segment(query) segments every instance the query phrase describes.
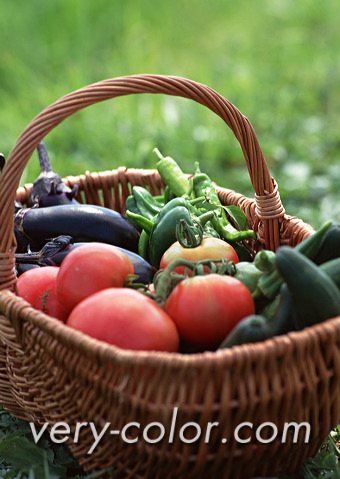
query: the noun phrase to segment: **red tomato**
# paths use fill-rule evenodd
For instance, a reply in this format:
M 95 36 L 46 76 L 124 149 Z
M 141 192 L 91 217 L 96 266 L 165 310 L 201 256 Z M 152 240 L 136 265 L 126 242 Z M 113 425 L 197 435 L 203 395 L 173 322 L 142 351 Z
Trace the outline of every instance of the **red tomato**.
M 162 256 L 160 263 L 160 269 L 164 268 L 173 261 L 180 258 L 191 261 L 196 261 L 206 259 L 218 260 L 225 259 L 238 263 L 239 259 L 236 252 L 232 246 L 224 240 L 212 237 L 205 236 L 199 246 L 192 248 L 185 248 L 181 246 L 179 242 L 176 242 L 169 247 Z M 185 267 L 179 266 L 173 270 L 179 274 L 183 274 Z
M 165 310 L 176 324 L 181 339 L 186 343 L 203 350 L 216 348 L 239 321 L 246 316 L 256 313 L 254 301 L 247 287 L 234 277 L 216 274 L 207 274 L 185 279 L 178 283 L 170 294 L 165 305 Z
M 133 274 L 134 270 L 133 265 L 129 258 L 116 247 L 105 243 L 90 242 L 82 245 L 74 249 L 66 256 L 61 265 L 57 279 L 56 289 L 58 298 L 65 306 L 70 311 L 81 301 L 90 295 L 98 291 L 111 287 L 122 287 L 128 274 Z
M 17 280 L 17 290 L 19 295 L 28 302 L 36 309 L 40 310 L 49 315 L 65 322 L 68 314 L 64 307 L 57 298 L 56 293 L 56 279 L 59 271 L 59 267 L 53 266 L 45 266 L 43 267 L 35 268 L 27 271 L 20 275 Z
M 109 288 L 93 294 L 81 302 L 72 310 L 67 321 L 68 325 L 98 339 L 125 349 L 151 351 L 149 350 L 174 352 L 178 350 L 179 338 L 175 324 L 166 312 L 162 309 L 150 298 L 135 290 L 127 288 Z

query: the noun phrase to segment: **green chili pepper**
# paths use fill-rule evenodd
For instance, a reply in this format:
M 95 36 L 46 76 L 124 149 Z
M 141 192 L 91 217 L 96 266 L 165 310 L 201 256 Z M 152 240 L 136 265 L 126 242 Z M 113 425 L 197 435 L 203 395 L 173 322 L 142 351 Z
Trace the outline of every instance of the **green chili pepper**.
M 152 195 L 153 199 L 155 200 L 163 207 L 165 203 L 164 196 L 164 194 L 160 195 Z
M 148 234 L 151 233 L 152 229 L 154 225 L 154 221 L 151 220 L 141 215 L 137 214 L 134 213 L 128 210 L 126 212 L 126 217 L 128 218 L 139 227 L 145 230 Z
M 215 215 L 211 222 L 217 233 L 227 241 L 235 241 L 235 242 L 250 238 L 256 239 L 256 233 L 252 230 L 247 230 L 239 231 L 230 223 L 226 215 L 226 213 L 220 200 L 216 189 L 212 181 L 208 175 L 200 171 L 198 162 L 195 162 L 195 173 L 192 179 L 192 184 L 193 194 L 197 197 L 205 196 L 207 201 L 202 203 L 201 207 L 207 210 L 213 209 L 215 211 Z
M 169 186 L 167 185 L 164 190 L 164 202 L 165 204 L 169 202 L 172 199 L 176 197 L 176 196 L 171 190 Z
M 137 214 L 141 214 L 141 213 L 137 206 L 135 199 L 133 195 L 131 195 L 127 197 L 125 201 L 125 209 L 130 211 L 133 213 Z
M 138 243 L 138 253 L 143 259 L 148 260 L 148 252 L 149 238 L 149 234 L 145 231 L 147 230 L 143 229 L 140 234 L 140 235 Z
M 155 152 L 159 159 L 156 166 L 159 173 L 165 184 L 169 187 L 173 194 L 179 197 L 182 196 L 187 195 L 189 190 L 189 181 L 175 160 L 170 157 L 164 157 L 156 147 L 153 151 Z
M 154 216 L 160 212 L 162 205 L 155 200 L 149 191 L 142 187 L 138 186 L 134 186 L 132 189 L 133 196 L 135 200 L 137 207 L 139 210 L 141 215 L 151 220 Z
M 198 162 L 195 162 L 195 173 L 192 179 L 192 186 L 195 197 L 206 197 L 207 201 L 213 205 L 221 205 L 220 199 L 219 199 L 217 191 L 210 178 L 207 174 L 201 172 Z
M 214 218 L 211 221 L 215 229 L 218 233 L 222 237 L 229 242 L 236 242 L 241 241 L 245 239 L 256 239 L 256 233 L 252 230 L 244 230 L 240 231 L 233 227 L 226 217 L 224 210 L 220 214 L 216 214 Z
M 210 220 L 205 225 L 203 231 L 203 235 L 205 236 L 209 236 L 213 237 L 218 238 L 220 239 L 221 237 L 217 231 L 214 228 Z

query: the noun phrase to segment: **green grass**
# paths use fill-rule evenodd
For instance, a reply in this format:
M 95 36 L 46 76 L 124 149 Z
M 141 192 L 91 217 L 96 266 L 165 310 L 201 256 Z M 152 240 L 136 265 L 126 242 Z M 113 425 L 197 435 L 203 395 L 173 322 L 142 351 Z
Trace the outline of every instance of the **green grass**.
M 249 118 L 255 129 L 272 174 L 278 182 L 282 200 L 288 214 L 296 215 L 316 227 L 329 219 L 340 221 L 340 205 L 338 193 L 340 186 L 340 144 L 339 127 L 340 95 L 340 34 L 338 24 L 340 5 L 338 0 L 319 2 L 312 0 L 259 0 L 255 1 L 199 0 L 183 2 L 179 0 L 153 2 L 128 0 L 114 2 L 85 0 L 33 1 L 17 0 L 0 4 L 0 150 L 7 158 L 20 133 L 34 116 L 61 96 L 85 85 L 107 78 L 138 73 L 153 73 L 183 76 L 208 85 L 229 99 Z M 144 168 L 155 167 L 155 158 L 151 151 L 156 145 L 164 154 L 173 156 L 187 173 L 192 171 L 194 161 L 199 160 L 202 168 L 221 185 L 252 197 L 253 192 L 238 143 L 223 122 L 208 110 L 191 101 L 166 96 L 145 95 L 119 98 L 95 105 L 70 117 L 44 139 L 55 169 L 61 176 L 113 168 L 124 165 Z M 33 155 L 21 179 L 21 184 L 33 181 L 39 173 L 36 155 Z M 303 477 L 332 477 L 316 472 L 309 463 L 310 474 Z
M 24 127 L 46 106 L 70 91 L 105 78 L 137 73 L 157 73 L 183 76 L 207 84 L 232 101 L 252 122 L 273 176 L 277 179 L 284 204 L 289 214 L 297 215 L 317 227 L 331 215 L 336 219 L 340 219 L 340 207 L 336 197 L 340 184 L 338 123 L 340 104 L 340 91 L 338 87 L 340 38 L 338 23 L 340 8 L 338 0 L 319 2 L 308 0 L 298 2 L 277 0 L 240 1 L 208 0 L 160 2 L 116 2 L 80 0 L 51 2 L 18 0 L 0 8 L 0 36 L 2 51 L 0 66 L 1 132 L 0 150 L 7 156 Z M 93 170 L 127 166 L 154 167 L 154 158 L 151 152 L 154 146 L 175 157 L 189 173 L 192 169 L 193 160 L 199 159 L 206 170 L 223 185 L 251 196 L 253 192 L 239 146 L 229 129 L 211 112 L 189 100 L 145 95 L 119 98 L 93 106 L 71 117 L 49 134 L 46 140 L 55 169 L 62 175 L 83 173 L 86 169 Z M 37 163 L 33 156 L 21 182 L 32 181 L 38 172 Z

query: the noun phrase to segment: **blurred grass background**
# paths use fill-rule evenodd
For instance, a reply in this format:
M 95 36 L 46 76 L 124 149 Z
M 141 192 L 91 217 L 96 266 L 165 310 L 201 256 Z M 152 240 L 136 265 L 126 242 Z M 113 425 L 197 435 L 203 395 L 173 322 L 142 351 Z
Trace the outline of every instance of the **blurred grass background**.
M 153 73 L 183 76 L 208 85 L 233 102 L 253 124 L 273 176 L 278 181 L 280 193 L 288 214 L 299 216 L 316 227 L 328 218 L 340 220 L 338 193 L 340 185 L 340 135 L 339 131 L 340 91 L 340 58 L 339 1 L 287 0 L 228 1 L 224 0 L 148 1 L 63 0 L 46 2 L 42 0 L 18 0 L 0 5 L 0 40 L 1 50 L 0 73 L 0 151 L 7 157 L 17 138 L 29 121 L 45 107 L 63 95 L 88 84 L 107 78 L 138 73 Z M 147 168 L 156 166 L 152 149 L 156 146 L 166 155 L 173 156 L 187 173 L 191 172 L 195 159 L 221 185 L 252 197 L 253 193 L 240 148 L 233 135 L 220 119 L 207 109 L 189 100 L 157 95 L 134 95 L 97 104 L 72 116 L 44 138 L 55 169 L 61 176 L 114 168 L 121 165 Z M 36 158 L 32 156 L 21 183 L 33 181 L 39 172 Z

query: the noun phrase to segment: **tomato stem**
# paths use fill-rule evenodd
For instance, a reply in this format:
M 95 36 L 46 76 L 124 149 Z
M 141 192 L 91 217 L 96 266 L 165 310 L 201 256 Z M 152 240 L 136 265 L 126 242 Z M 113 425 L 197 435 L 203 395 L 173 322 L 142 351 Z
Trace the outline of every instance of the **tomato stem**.
M 154 284 L 156 293 L 155 300 L 159 306 L 163 306 L 172 290 L 179 282 L 189 277 L 186 271 L 191 270 L 192 274 L 191 277 L 200 275 L 213 274 L 225 274 L 233 276 L 235 275 L 236 271 L 235 263 L 226 259 L 216 260 L 211 260 L 207 259 L 195 261 L 186 260 L 182 258 L 178 258 L 173 261 L 163 270 L 159 270 L 154 277 Z M 179 266 L 186 267 L 184 274 L 177 274 L 173 271 Z M 209 266 L 209 272 L 206 272 L 205 266 Z

